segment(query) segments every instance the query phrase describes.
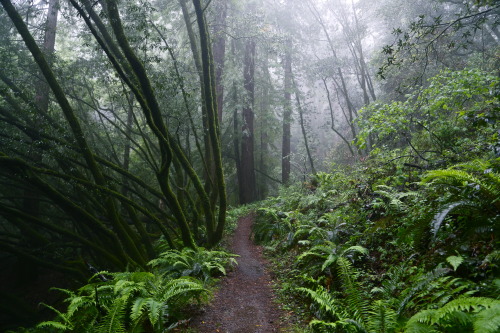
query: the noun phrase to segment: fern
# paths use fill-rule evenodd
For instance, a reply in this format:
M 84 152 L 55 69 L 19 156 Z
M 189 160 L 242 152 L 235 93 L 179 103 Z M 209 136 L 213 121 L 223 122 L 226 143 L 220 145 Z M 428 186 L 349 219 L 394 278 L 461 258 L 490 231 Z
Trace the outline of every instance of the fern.
M 434 241 L 443 221 L 450 212 L 457 207 L 465 205 L 473 206 L 473 203 L 469 201 L 461 201 L 457 202 L 453 202 L 442 207 L 441 207 L 440 211 L 436 213 L 431 223 L 432 240 Z
M 358 273 L 346 258 L 342 257 L 337 260 L 339 275 L 341 278 L 345 299 L 341 300 L 337 299 L 323 287 L 319 286 L 314 290 L 307 288 L 299 288 L 297 289 L 310 297 L 313 303 L 319 310 L 315 312 L 318 319 L 311 321 L 309 325 L 313 330 L 321 332 L 331 332 L 336 329 L 345 332 L 392 332 L 397 322 L 398 317 L 396 311 L 393 310 L 388 303 L 381 300 L 375 301 L 370 305 L 360 285 L 357 281 Z
M 387 303 L 382 300 L 377 300 L 372 303 L 370 307 L 367 326 L 370 332 L 374 332 L 385 333 L 392 332 L 396 325 L 397 319 L 397 314 Z
M 339 313 L 341 306 L 330 294 L 324 287 L 319 286 L 314 290 L 307 288 L 297 288 L 298 291 L 304 293 L 310 297 L 313 303 L 319 309 L 316 313 L 317 316 L 323 319 L 328 319 L 333 320 L 337 319 L 342 318 L 342 313 Z
M 398 307 L 397 312 L 400 316 L 407 307 L 409 303 L 413 303 L 420 298 L 428 295 L 428 291 L 432 284 L 431 283 L 436 280 L 445 275 L 449 271 L 441 267 L 437 267 L 437 268 L 430 272 L 429 272 L 422 276 L 421 274 L 416 275 L 414 279 L 418 281 L 417 283 L 413 285 L 409 288 L 404 291 L 403 295 L 404 297 L 401 301 Z
M 346 295 L 346 303 L 348 307 L 348 311 L 351 315 L 352 318 L 366 326 L 368 314 L 368 301 L 364 296 L 359 284 L 357 282 L 358 274 L 347 259 L 342 257 L 338 259 L 338 269 L 342 282 L 342 286 Z
M 453 268 L 455 272 L 459 266 L 463 263 L 464 259 L 462 256 L 450 256 L 446 258 L 446 260 Z
M 471 287 L 471 283 L 460 279 L 449 276 L 443 276 L 451 270 L 439 266 L 431 272 L 423 274 L 414 274 L 409 283 L 411 287 L 403 291 L 400 298 L 401 299 L 397 310 L 398 315 L 402 315 L 406 312 L 413 310 L 417 310 L 429 304 L 434 304 L 434 306 L 442 306 L 447 303 L 452 299 L 457 297 L 470 296 L 476 292 Z
M 133 301 L 132 306 L 130 310 L 130 318 L 133 323 L 138 322 L 145 313 L 147 308 L 147 304 L 148 298 L 144 297 L 138 297 Z
M 52 329 L 56 331 L 60 331 L 64 332 L 66 331 L 70 331 L 74 328 L 73 327 L 60 322 L 54 321 L 44 321 L 37 325 L 37 328 Z
M 473 324 L 474 330 L 475 333 L 488 333 L 497 332 L 500 328 L 500 302 L 496 302 L 489 307 L 481 311 L 476 315 L 475 320 Z
M 320 332 L 329 333 L 334 331 L 341 326 L 338 322 L 333 323 L 331 322 L 326 322 L 322 320 L 319 320 L 315 319 L 310 322 L 309 325 L 313 330 L 315 332 Z
M 476 161 L 468 164 L 460 164 L 448 169 L 429 171 L 422 180 L 422 183 L 427 183 L 431 182 L 437 185 L 451 186 L 457 188 L 461 188 L 468 187 L 474 190 L 481 199 L 488 205 L 493 205 L 498 210 L 500 210 L 500 175 L 490 169 L 486 169 L 489 164 L 485 162 Z M 469 172 L 459 169 L 468 169 L 476 172 L 475 175 Z
M 124 321 L 125 322 L 126 303 L 126 299 L 122 298 L 117 298 L 113 303 L 113 305 L 108 309 L 108 313 L 103 318 L 98 326 L 98 331 L 102 333 L 126 333 Z
M 327 241 L 322 244 L 316 245 L 309 250 L 304 252 L 296 258 L 296 264 L 300 266 L 309 268 L 309 273 L 314 276 L 322 272 L 326 272 L 328 275 L 332 273 L 331 267 L 337 264 L 339 258 L 352 257 L 357 254 L 364 255 L 368 255 L 368 250 L 361 246 L 352 246 L 344 249 L 332 242 Z
M 451 211 L 458 211 L 457 214 L 467 217 L 459 220 L 466 222 L 459 225 L 464 232 L 471 231 L 476 234 L 480 233 L 489 232 L 496 227 L 496 223 L 500 210 L 500 174 L 491 166 L 492 162 L 478 160 L 467 163 L 456 165 L 447 169 L 430 171 L 422 178 L 422 184 L 430 184 L 434 191 L 441 188 L 447 193 L 445 197 L 447 201 L 437 210 L 431 223 L 432 237 L 432 241 L 436 240 L 442 224 Z M 468 237 L 463 232 L 464 237 Z
M 462 297 L 450 302 L 438 309 L 429 309 L 420 311 L 408 320 L 405 328 L 405 332 L 421 332 L 424 327 L 431 331 L 439 331 L 446 327 L 454 327 L 458 331 L 462 331 L 469 327 L 473 327 L 475 333 L 492 333 L 497 332 L 500 327 L 500 301 L 494 299 L 481 297 Z
M 156 331 L 160 332 L 165 331 L 166 325 L 176 321 L 177 311 L 194 298 L 198 298 L 207 292 L 200 280 L 190 277 L 167 280 L 158 275 L 147 272 L 126 272 L 122 273 L 107 273 L 113 278 L 105 282 L 89 284 L 79 289 L 78 293 L 62 290 L 69 296 L 66 300 L 69 304 L 65 313 L 52 308 L 58 315 L 58 321 L 40 323 L 40 327 L 49 327 L 61 330 L 73 330 L 77 332 L 142 332 L 143 326 L 151 326 Z
M 381 206 L 388 213 L 397 214 L 408 210 L 408 205 L 404 202 L 406 197 L 413 197 L 413 199 L 417 201 L 420 199 L 421 195 L 419 192 L 412 191 L 404 192 L 397 192 L 392 188 L 388 186 L 384 185 L 378 185 L 375 193 L 387 199 L 387 202 L 382 200 L 376 201 L 372 204 L 376 206 Z
M 149 320 L 153 327 L 157 325 L 157 323 L 161 321 L 166 312 L 167 306 L 164 302 L 162 302 L 152 299 L 148 299 L 146 303 L 148 311 L 148 316 Z
M 276 209 L 270 208 L 262 208 L 258 210 L 258 216 L 253 227 L 253 232 L 254 240 L 258 243 L 269 243 L 276 239 L 280 240 L 284 236 L 294 232 L 294 228 L 290 220 L 290 213 L 277 211 Z
M 158 270 L 165 277 L 178 278 L 184 276 L 193 276 L 207 281 L 212 277 L 226 274 L 226 266 L 236 264 L 235 255 L 224 251 L 207 250 L 201 247 L 196 249 L 185 248 L 181 251 L 175 250 L 170 250 L 163 253 L 157 258 L 149 262 L 150 266 Z
M 202 284 L 197 280 L 192 278 L 185 277 L 177 279 L 168 281 L 161 289 L 160 297 L 161 301 L 171 304 L 175 301 L 176 303 L 181 304 L 186 303 L 191 297 L 191 295 L 198 295 L 206 291 Z M 183 298 L 179 297 L 179 296 L 183 295 Z

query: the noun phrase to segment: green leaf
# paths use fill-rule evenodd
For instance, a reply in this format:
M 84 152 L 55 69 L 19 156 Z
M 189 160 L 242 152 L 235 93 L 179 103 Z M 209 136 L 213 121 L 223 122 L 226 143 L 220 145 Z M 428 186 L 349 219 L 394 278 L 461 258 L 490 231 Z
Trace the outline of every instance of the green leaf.
M 65 331 L 73 329 L 72 328 L 72 327 L 67 325 L 60 322 L 52 321 L 45 321 L 38 324 L 37 327 L 42 328 L 51 328 L 53 329 Z
M 463 257 L 459 256 L 450 256 L 446 258 L 446 260 L 453 268 L 455 272 L 459 266 L 463 263 L 464 259 Z

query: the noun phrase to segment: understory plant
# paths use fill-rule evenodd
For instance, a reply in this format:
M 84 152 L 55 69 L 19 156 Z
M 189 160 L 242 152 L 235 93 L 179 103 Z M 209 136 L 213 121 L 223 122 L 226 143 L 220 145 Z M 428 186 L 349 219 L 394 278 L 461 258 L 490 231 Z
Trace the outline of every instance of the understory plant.
M 226 275 L 226 267 L 237 263 L 235 258 L 236 256 L 225 251 L 209 250 L 202 248 L 191 249 L 185 248 L 181 250 L 171 250 L 161 253 L 158 258 L 152 260 L 148 263 L 152 267 L 164 278 L 178 278 L 184 276 L 191 276 L 206 281 L 217 276 Z
M 87 284 L 75 291 L 64 289 L 55 289 L 66 295 L 65 303 L 67 304 L 65 310 L 60 310 L 60 306 L 43 305 L 53 310 L 56 315 L 55 320 L 45 321 L 30 329 L 17 332 L 86 332 L 90 333 L 151 332 L 167 332 L 176 327 L 186 319 L 186 307 L 209 299 L 211 293 L 207 286 L 217 276 L 225 275 L 227 266 L 236 263 L 233 255 L 221 250 L 207 250 L 203 248 L 172 250 L 161 253 L 159 257 L 149 262 L 148 266 L 152 268 L 151 272 L 123 272 L 113 273 L 104 271 L 95 274 Z
M 378 165 L 373 161 L 369 162 L 375 169 L 359 168 L 340 175 L 335 172 L 320 175 L 301 187 L 289 188 L 279 196 L 262 203 L 254 231 L 255 238 L 265 245 L 268 255 L 278 258 L 276 273 L 283 283 L 282 297 L 288 302 L 296 300 L 296 307 L 309 303 L 308 311 L 311 317 L 309 329 L 321 332 L 496 332 L 500 327 L 496 322 L 497 310 L 497 299 L 499 290 L 497 237 L 499 212 L 497 207 L 500 190 L 498 179 L 499 158 L 465 162 L 444 169 L 413 171 L 406 174 L 399 169 L 384 164 Z
M 175 279 L 164 279 L 159 275 L 147 272 L 110 273 L 102 272 L 98 276 L 105 277 L 106 281 L 101 281 L 89 283 L 75 292 L 69 290 L 57 289 L 66 294 L 67 310 L 63 312 L 49 306 L 57 315 L 56 320 L 41 322 L 32 332 L 107 332 L 111 333 L 128 332 L 164 332 L 176 326 L 181 317 L 181 311 L 184 306 L 194 300 L 200 300 L 209 294 L 201 281 L 190 277 L 183 277 Z

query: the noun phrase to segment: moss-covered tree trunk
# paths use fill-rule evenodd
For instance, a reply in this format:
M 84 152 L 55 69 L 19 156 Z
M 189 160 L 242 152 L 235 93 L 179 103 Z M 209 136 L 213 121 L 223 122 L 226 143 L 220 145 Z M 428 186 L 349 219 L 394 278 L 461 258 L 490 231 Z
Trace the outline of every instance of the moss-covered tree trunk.
M 217 109 L 216 88 L 212 53 L 209 34 L 206 23 L 203 9 L 199 0 L 193 0 L 200 36 L 200 41 L 201 57 L 203 65 L 203 82 L 205 87 L 204 92 L 203 101 L 207 110 L 208 126 L 208 130 L 210 137 L 211 148 L 213 153 L 216 177 L 215 182 L 217 189 L 219 200 L 219 209 L 217 221 L 214 234 L 209 236 L 209 242 L 210 246 L 215 245 L 222 238 L 225 222 L 227 203 L 225 183 L 223 171 L 219 132 L 219 124 L 217 116 Z

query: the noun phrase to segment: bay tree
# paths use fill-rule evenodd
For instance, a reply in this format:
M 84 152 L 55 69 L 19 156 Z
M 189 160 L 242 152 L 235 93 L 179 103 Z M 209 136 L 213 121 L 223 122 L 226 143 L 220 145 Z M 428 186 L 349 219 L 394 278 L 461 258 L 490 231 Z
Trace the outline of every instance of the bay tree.
M 0 248 L 34 264 L 58 270 L 80 278 L 86 275 L 87 265 L 94 265 L 103 269 L 147 268 L 147 262 L 155 256 L 154 242 L 161 237 L 171 248 L 203 246 L 213 247 L 221 240 L 225 222 L 226 198 L 221 156 L 215 84 L 209 31 L 202 5 L 199 0 L 184 4 L 194 17 L 201 68 L 201 90 L 195 88 L 182 70 L 183 63 L 177 59 L 182 50 L 173 48 L 175 38 L 167 34 L 169 16 L 150 5 L 132 2 L 72 0 L 54 4 L 73 25 L 70 34 L 61 37 L 64 47 L 54 52 L 40 43 L 30 15 L 28 3 L 2 0 L 1 20 L 6 23 L 0 31 L 6 42 L 1 48 L 2 63 L 8 70 L 2 71 L 0 86 L 0 113 L 2 120 L 0 176 L 3 195 L 0 201 L 1 231 Z M 45 83 L 49 89 L 41 95 L 48 97 L 47 107 L 39 105 L 40 89 Z M 35 192 L 38 209 L 26 208 L 26 201 L 33 197 Z M 203 174 L 210 174 L 212 187 L 203 186 Z M 40 84 L 30 84 L 30 77 L 38 77 Z M 54 25 L 42 25 L 41 30 L 54 30 Z M 199 114 L 198 105 L 204 110 L 203 119 Z M 200 143 L 199 136 L 210 138 Z

